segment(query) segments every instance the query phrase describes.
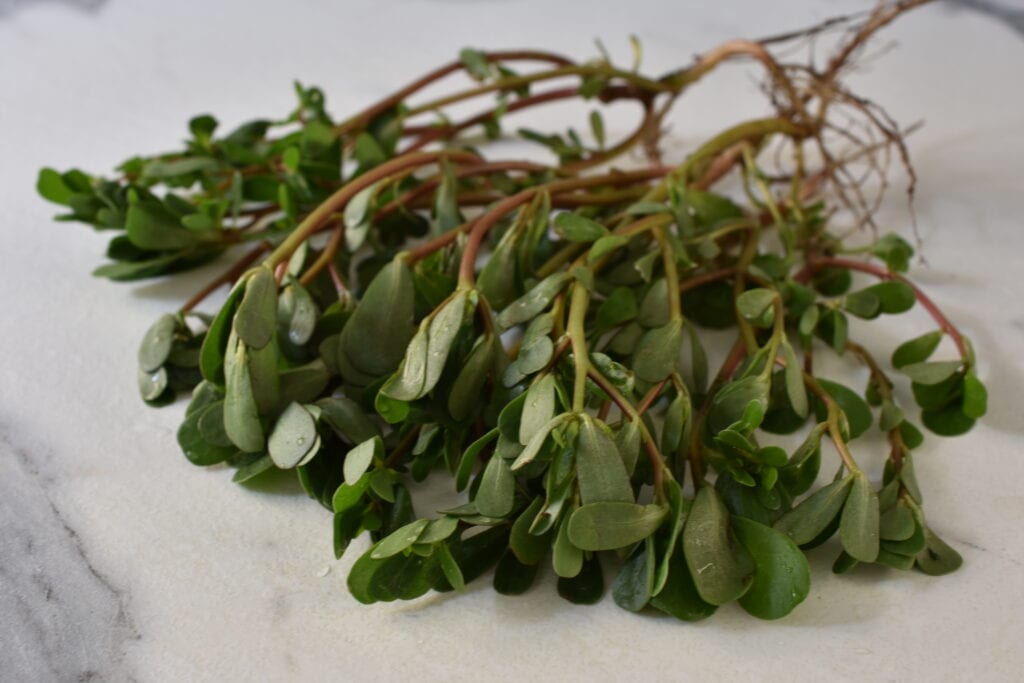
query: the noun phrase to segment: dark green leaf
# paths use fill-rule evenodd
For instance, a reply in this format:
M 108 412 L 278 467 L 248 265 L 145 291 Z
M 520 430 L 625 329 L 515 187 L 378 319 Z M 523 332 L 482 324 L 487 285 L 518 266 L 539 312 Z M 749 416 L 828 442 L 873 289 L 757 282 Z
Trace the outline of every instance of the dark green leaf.
M 661 381 L 675 371 L 678 365 L 682 339 L 682 323 L 680 319 L 673 319 L 663 326 L 649 330 L 641 338 L 633 355 L 633 370 L 637 378 L 647 382 L 654 383 Z
M 899 368 L 927 360 L 938 346 L 944 333 L 940 330 L 936 330 L 903 343 L 894 351 L 891 361 L 894 367 Z
M 763 619 L 777 619 L 789 614 L 808 594 L 810 587 L 810 573 L 808 563 L 803 553 L 787 535 L 749 519 L 733 518 L 732 525 L 739 541 L 751 555 L 755 566 L 754 580 L 750 588 L 739 600 L 740 604 L 748 613 Z
M 559 577 L 557 584 L 557 589 L 560 596 L 575 604 L 594 604 L 600 600 L 604 591 L 603 572 L 598 558 L 596 555 L 584 561 L 580 570 L 574 577 Z
M 779 519 L 774 525 L 775 529 L 790 536 L 796 544 L 802 546 L 812 542 L 837 518 L 849 494 L 853 476 L 848 476 L 843 479 L 830 483 L 817 491 Z
M 819 378 L 818 381 L 821 386 L 835 401 L 841 411 L 845 414 L 849 427 L 849 440 L 857 438 L 869 429 L 873 422 L 873 415 L 867 403 L 854 391 L 841 384 L 824 379 Z M 818 421 L 824 421 L 827 415 L 827 411 L 824 404 L 815 396 L 812 401 Z
M 681 552 L 675 552 L 670 559 L 668 579 L 663 590 L 649 601 L 652 606 L 683 621 L 698 621 L 710 616 L 717 610 L 717 606 L 705 601 L 699 592 L 692 576 L 686 560 Z
M 634 499 L 629 477 L 612 436 L 608 432 L 606 427 L 587 414 L 583 414 L 576 448 L 577 472 L 581 500 L 584 505 L 591 503 L 618 502 L 632 503 Z
M 528 564 L 522 563 L 510 549 L 503 555 L 496 568 L 493 583 L 495 590 L 499 593 L 505 595 L 520 595 L 526 592 L 533 584 L 540 567 L 538 563 Z
M 567 240 L 574 242 L 591 242 L 607 235 L 608 230 L 601 224 L 575 213 L 564 212 L 557 215 L 554 220 L 553 225 L 555 232 Z
M 844 550 L 853 558 L 863 562 L 874 562 L 877 558 L 879 547 L 879 505 L 877 496 L 871 484 L 861 471 L 853 475 L 853 483 L 843 509 L 840 527 L 840 537 Z

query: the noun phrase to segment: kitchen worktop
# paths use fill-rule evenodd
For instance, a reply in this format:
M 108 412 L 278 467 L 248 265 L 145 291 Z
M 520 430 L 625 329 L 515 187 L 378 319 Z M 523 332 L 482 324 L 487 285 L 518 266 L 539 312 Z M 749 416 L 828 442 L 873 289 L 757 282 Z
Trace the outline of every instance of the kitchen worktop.
M 813 586 L 807 601 L 781 622 L 760 622 L 731 605 L 698 625 L 624 612 L 608 596 L 595 607 L 575 607 L 557 597 L 551 576 L 520 598 L 501 597 L 480 579 L 463 594 L 431 594 L 415 602 L 362 606 L 349 596 L 344 578 L 357 553 L 333 560 L 329 515 L 291 484 L 249 489 L 231 484 L 231 470 L 194 468 L 181 454 L 173 437 L 185 404 L 152 410 L 136 398 L 134 353 L 147 326 L 224 266 L 212 264 L 193 276 L 119 285 L 88 276 L 102 258 L 106 238 L 78 225 L 50 221 L 56 210 L 33 193 L 38 167 L 77 167 L 102 173 L 136 152 L 167 149 L 185 137 L 188 117 L 209 110 L 227 125 L 261 115 L 278 116 L 293 107 L 292 79 L 323 86 L 333 113 L 349 112 L 457 54 L 459 47 L 542 47 L 586 58 L 599 37 L 617 59 L 629 63 L 629 33 L 643 41 L 646 71 L 668 71 L 727 38 L 768 36 L 866 6 L 840 0 L 697 3 L 639 0 L 623 3 L 428 0 L 270 3 L 133 0 L 0 0 L 0 503 L 0 681 L 120 681 L 535 680 L 1020 680 L 1024 628 L 1024 342 L 1022 182 L 1024 175 L 1024 19 L 1006 0 L 941 3 L 912 12 L 885 31 L 851 82 L 905 124 L 925 120 L 908 141 L 919 178 L 915 209 L 925 262 L 916 261 L 911 274 L 974 341 L 990 396 L 990 414 L 966 437 L 929 439 L 916 461 L 931 524 L 965 557 L 961 571 L 941 579 L 871 567 L 838 578 L 828 571 L 834 552 L 811 552 Z M 730 69 L 683 99 L 669 120 L 669 143 L 682 150 L 717 130 L 723 113 L 766 111 L 750 65 Z M 884 354 L 901 340 L 932 328 L 919 310 L 875 331 L 870 344 Z M 887 227 L 912 235 L 900 179 L 881 213 Z

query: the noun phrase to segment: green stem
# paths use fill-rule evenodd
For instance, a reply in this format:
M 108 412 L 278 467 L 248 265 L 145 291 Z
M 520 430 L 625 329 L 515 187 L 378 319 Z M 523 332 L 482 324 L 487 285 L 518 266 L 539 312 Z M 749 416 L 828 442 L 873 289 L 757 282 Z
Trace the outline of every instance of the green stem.
M 862 471 L 851 454 L 843 437 L 840 421 L 841 411 L 834 399 L 817 381 L 812 375 L 804 372 L 804 384 L 825 404 L 827 411 L 826 421 L 831 439 L 845 466 L 850 473 L 857 473 Z
M 586 338 L 585 317 L 589 300 L 589 293 L 582 283 L 578 281 L 573 285 L 567 332 L 571 340 L 576 367 L 573 400 L 573 411 L 582 412 L 585 407 L 586 378 L 590 367 Z

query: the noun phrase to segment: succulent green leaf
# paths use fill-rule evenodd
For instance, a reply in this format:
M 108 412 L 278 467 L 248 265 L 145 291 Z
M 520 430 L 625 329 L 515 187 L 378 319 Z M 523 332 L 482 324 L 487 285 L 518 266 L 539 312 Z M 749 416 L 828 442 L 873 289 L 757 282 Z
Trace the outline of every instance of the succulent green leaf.
M 263 450 L 265 446 L 264 432 L 259 419 L 258 409 L 252 388 L 246 346 L 233 338 L 228 344 L 229 348 L 225 361 L 226 392 L 224 407 L 225 430 L 232 442 L 243 452 L 255 452 Z
M 734 517 L 732 521 L 733 529 L 739 541 L 751 555 L 755 566 L 754 580 L 750 588 L 739 600 L 740 605 L 749 613 L 761 619 L 778 619 L 788 614 L 807 597 L 810 587 L 810 571 L 805 555 L 787 535 L 749 519 Z
M 880 519 L 878 498 L 870 482 L 863 473 L 859 472 L 853 475 L 853 481 L 850 492 L 844 506 L 840 526 L 840 537 L 844 550 L 853 558 L 863 562 L 873 562 L 877 559 L 879 547 L 879 529 Z
M 836 519 L 843 507 L 849 494 L 853 479 L 851 475 L 822 487 L 783 516 L 774 525 L 775 529 L 788 535 L 798 545 L 804 545 L 813 541 Z
M 650 383 L 658 382 L 675 372 L 678 364 L 682 340 L 682 320 L 673 319 L 663 326 L 649 330 L 641 337 L 633 356 L 633 370 L 637 378 Z
M 610 550 L 626 547 L 651 535 L 661 524 L 667 512 L 666 505 L 639 505 L 634 503 L 616 502 L 599 502 L 584 505 L 575 510 L 569 520 L 568 535 L 573 545 L 580 549 L 589 551 Z
M 284 469 L 296 467 L 304 461 L 317 441 L 317 434 L 315 420 L 308 410 L 296 403 L 291 403 L 280 416 L 274 426 L 267 443 L 268 452 L 277 467 Z
M 593 418 L 588 414 L 582 414 L 580 428 L 576 448 L 577 474 L 581 500 L 585 507 L 588 503 L 610 502 L 619 502 L 632 503 L 634 498 L 629 476 L 615 443 L 606 426 Z
M 480 514 L 490 517 L 501 518 L 510 514 L 513 508 L 515 489 L 515 478 L 506 460 L 502 457 L 492 456 L 484 470 L 481 480 L 474 499 Z
M 353 486 L 358 482 L 370 467 L 374 460 L 382 460 L 384 453 L 384 445 L 380 436 L 374 436 L 362 442 L 348 452 L 345 458 L 343 466 L 344 483 Z
M 145 372 L 153 372 L 162 366 L 170 354 L 174 343 L 174 336 L 177 329 L 177 318 L 170 314 L 164 314 L 147 330 L 139 347 L 138 356 L 139 369 Z
M 749 589 L 753 582 L 754 564 L 750 555 L 744 547 L 738 543 L 731 529 L 729 514 L 714 488 L 704 485 L 698 491 L 683 530 L 683 546 L 685 559 L 698 593 L 703 600 L 714 605 L 720 605 L 739 598 Z
M 935 330 L 903 343 L 894 351 L 891 361 L 894 367 L 898 369 L 908 365 L 919 363 L 926 361 L 938 346 L 944 333 L 940 330 Z

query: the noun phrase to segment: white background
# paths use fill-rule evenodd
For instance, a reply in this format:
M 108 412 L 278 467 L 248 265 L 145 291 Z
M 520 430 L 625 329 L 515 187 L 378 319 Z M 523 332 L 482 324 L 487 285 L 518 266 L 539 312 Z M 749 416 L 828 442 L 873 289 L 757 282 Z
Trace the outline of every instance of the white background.
M 833 552 L 812 553 L 814 585 L 809 599 L 782 622 L 762 623 L 731 606 L 698 625 L 622 612 L 608 597 L 595 607 L 574 607 L 558 598 L 549 579 L 519 599 L 496 595 L 482 579 L 461 596 L 429 596 L 414 603 L 362 607 L 348 596 L 343 580 L 353 555 L 332 561 L 329 515 L 294 490 L 256 491 L 231 485 L 229 470 L 204 471 L 187 464 L 173 440 L 184 406 L 149 410 L 136 398 L 134 356 L 139 336 L 159 314 L 174 308 L 215 268 L 177 280 L 118 285 L 88 277 L 101 258 L 106 238 L 78 225 L 51 223 L 54 209 L 33 194 L 40 165 L 104 172 L 135 152 L 167 150 L 184 138 L 188 117 L 209 110 L 228 126 L 250 117 L 282 115 L 293 106 L 292 78 L 323 86 L 333 113 L 347 113 L 455 55 L 460 47 L 538 47 L 587 58 L 600 37 L 616 58 L 629 62 L 628 33 L 642 38 L 646 72 L 668 71 L 725 39 L 773 34 L 866 6 L 857 2 L 623 2 L 488 1 L 294 2 L 107 0 L 87 11 L 61 2 L 0 2 L 0 510 L 0 680 L 67 680 L 94 675 L 106 680 L 348 680 L 352 679 L 501 680 L 725 679 L 1016 680 L 1024 661 L 1022 431 L 1024 309 L 1019 282 L 1024 263 L 1021 218 L 1024 117 L 1022 34 L 988 15 L 944 4 L 917 10 L 884 33 L 878 45 L 894 48 L 870 60 L 852 82 L 904 123 L 926 119 L 910 143 L 920 177 L 917 211 L 928 265 L 916 264 L 913 275 L 975 342 L 991 395 L 990 415 L 969 435 L 952 440 L 929 439 L 916 462 L 931 522 L 966 558 L 962 571 L 941 579 L 871 568 L 838 579 L 827 571 Z M 725 71 L 683 100 L 671 119 L 675 156 L 728 121 L 765 112 L 753 66 Z M 929 324 L 919 311 L 888 326 L 870 326 L 869 345 L 882 353 Z M 908 232 L 906 207 L 897 191 L 884 213 L 889 228 Z

